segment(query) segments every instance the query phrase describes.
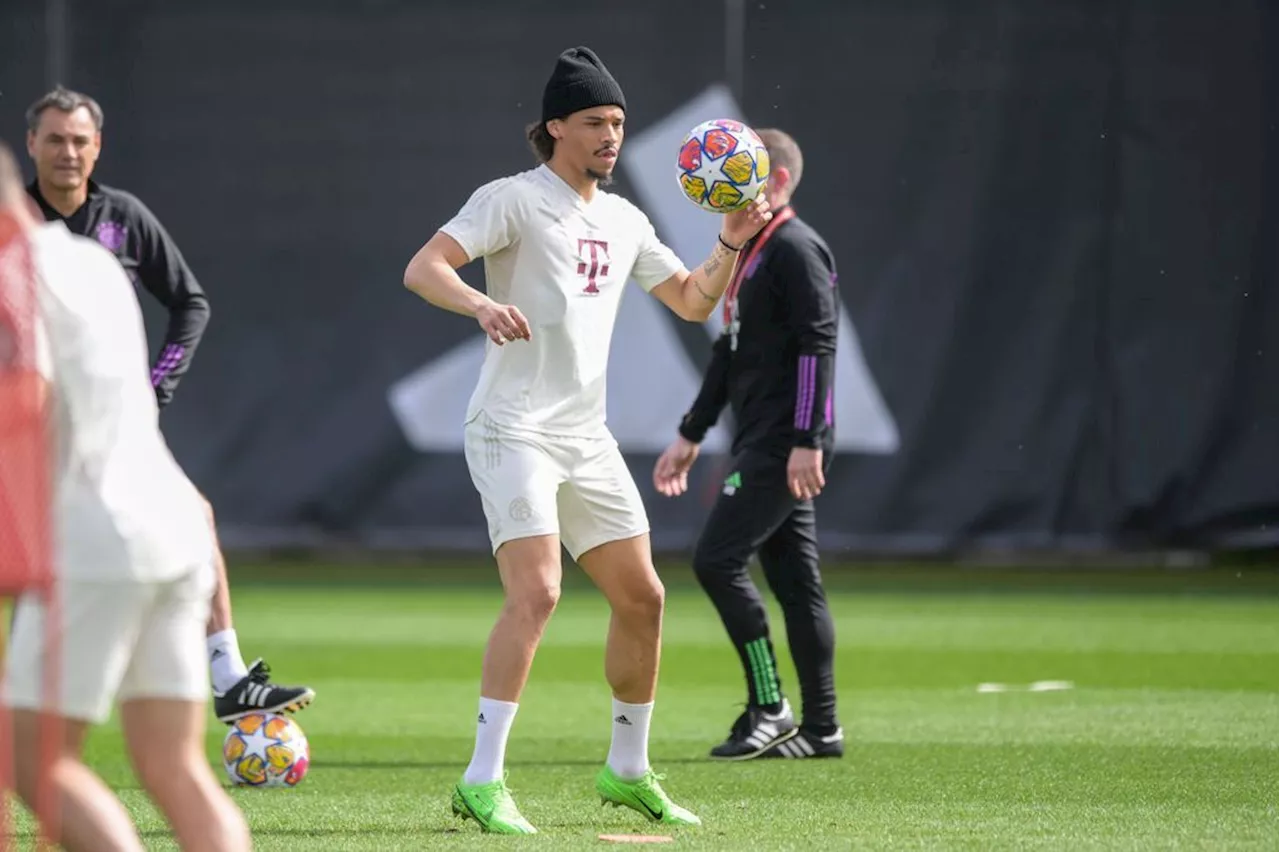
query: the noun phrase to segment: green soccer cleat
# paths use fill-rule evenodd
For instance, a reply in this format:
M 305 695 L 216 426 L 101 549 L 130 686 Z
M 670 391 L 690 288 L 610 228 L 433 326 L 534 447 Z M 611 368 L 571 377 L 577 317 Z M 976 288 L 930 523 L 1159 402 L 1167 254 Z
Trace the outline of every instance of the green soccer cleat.
M 695 826 L 702 824 L 700 818 L 673 802 L 658 783 L 665 777 L 650 770 L 640 779 L 629 781 L 621 779 L 606 765 L 596 776 L 596 789 L 603 803 L 628 807 L 642 814 L 654 822 L 670 825 Z
M 460 781 L 454 788 L 452 799 L 452 812 L 463 819 L 475 819 L 483 832 L 513 835 L 534 834 L 538 832 L 520 813 L 503 779 L 487 783 L 469 785 Z

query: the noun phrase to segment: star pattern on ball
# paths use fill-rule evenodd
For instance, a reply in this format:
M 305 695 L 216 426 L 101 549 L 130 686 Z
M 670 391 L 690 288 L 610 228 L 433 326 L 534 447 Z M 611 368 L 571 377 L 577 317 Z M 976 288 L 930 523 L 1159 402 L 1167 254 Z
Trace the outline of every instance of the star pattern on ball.
M 255 754 L 265 757 L 267 747 L 277 743 L 277 738 L 266 735 L 265 730 L 265 725 L 259 727 L 250 733 L 241 733 L 241 737 L 244 739 L 246 747 L 245 754 Z

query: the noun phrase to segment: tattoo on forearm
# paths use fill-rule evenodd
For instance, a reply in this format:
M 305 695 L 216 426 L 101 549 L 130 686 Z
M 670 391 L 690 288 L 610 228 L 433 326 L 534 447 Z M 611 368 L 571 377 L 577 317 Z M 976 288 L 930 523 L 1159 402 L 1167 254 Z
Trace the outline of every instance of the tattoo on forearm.
M 702 266 L 699 271 L 702 273 L 703 277 L 708 279 L 715 275 L 724 263 L 725 259 L 733 253 L 721 245 L 719 241 L 713 248 L 712 255 Z M 695 288 L 703 298 L 709 302 L 714 303 L 719 300 L 719 296 L 707 293 L 702 287 L 695 274 L 692 280 Z
M 711 256 L 703 265 L 704 272 L 709 277 L 715 274 L 723 264 L 726 257 L 731 253 L 718 242 L 713 248 Z

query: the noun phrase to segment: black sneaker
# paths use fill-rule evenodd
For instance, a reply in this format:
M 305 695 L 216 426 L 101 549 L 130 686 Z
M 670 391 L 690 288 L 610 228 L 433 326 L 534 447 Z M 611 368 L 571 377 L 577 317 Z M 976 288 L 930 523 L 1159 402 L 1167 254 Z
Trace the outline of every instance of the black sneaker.
M 746 760 L 762 756 L 765 752 L 782 744 L 795 737 L 799 730 L 788 702 L 784 698 L 780 711 L 773 715 L 758 707 L 748 707 L 732 726 L 728 739 L 710 751 L 711 758 L 721 760 Z
M 793 737 L 770 748 L 761 755 L 762 758 L 779 758 L 794 759 L 817 758 L 841 758 L 844 753 L 843 745 L 844 737 L 843 728 L 837 728 L 833 734 L 821 735 L 801 729 Z
M 306 707 L 316 697 L 312 688 L 280 686 L 269 682 L 270 669 L 264 661 L 260 659 L 251 664 L 247 675 L 223 693 L 214 692 L 214 710 L 219 721 L 230 724 L 251 713 L 260 712 L 270 713 L 293 712 Z

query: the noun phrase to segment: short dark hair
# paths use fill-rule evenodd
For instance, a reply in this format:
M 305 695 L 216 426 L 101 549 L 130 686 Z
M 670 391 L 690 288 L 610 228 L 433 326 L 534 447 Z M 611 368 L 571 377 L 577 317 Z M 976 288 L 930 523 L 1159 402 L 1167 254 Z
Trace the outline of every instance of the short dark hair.
M 799 146 L 793 137 L 783 131 L 773 128 L 756 129 L 757 134 L 764 143 L 769 155 L 771 167 L 782 166 L 788 170 L 790 177 L 789 192 L 793 193 L 800 182 L 803 170 L 803 157 Z
M 554 154 L 556 141 L 547 130 L 545 122 L 539 121 L 526 126 L 526 136 L 532 150 L 539 163 L 548 163 Z
M 97 130 L 101 133 L 104 123 L 104 113 L 99 104 L 91 96 L 71 90 L 59 85 L 33 103 L 26 112 L 27 128 L 33 133 L 37 130 L 42 114 L 50 108 L 69 113 L 83 107 L 88 110 Z

